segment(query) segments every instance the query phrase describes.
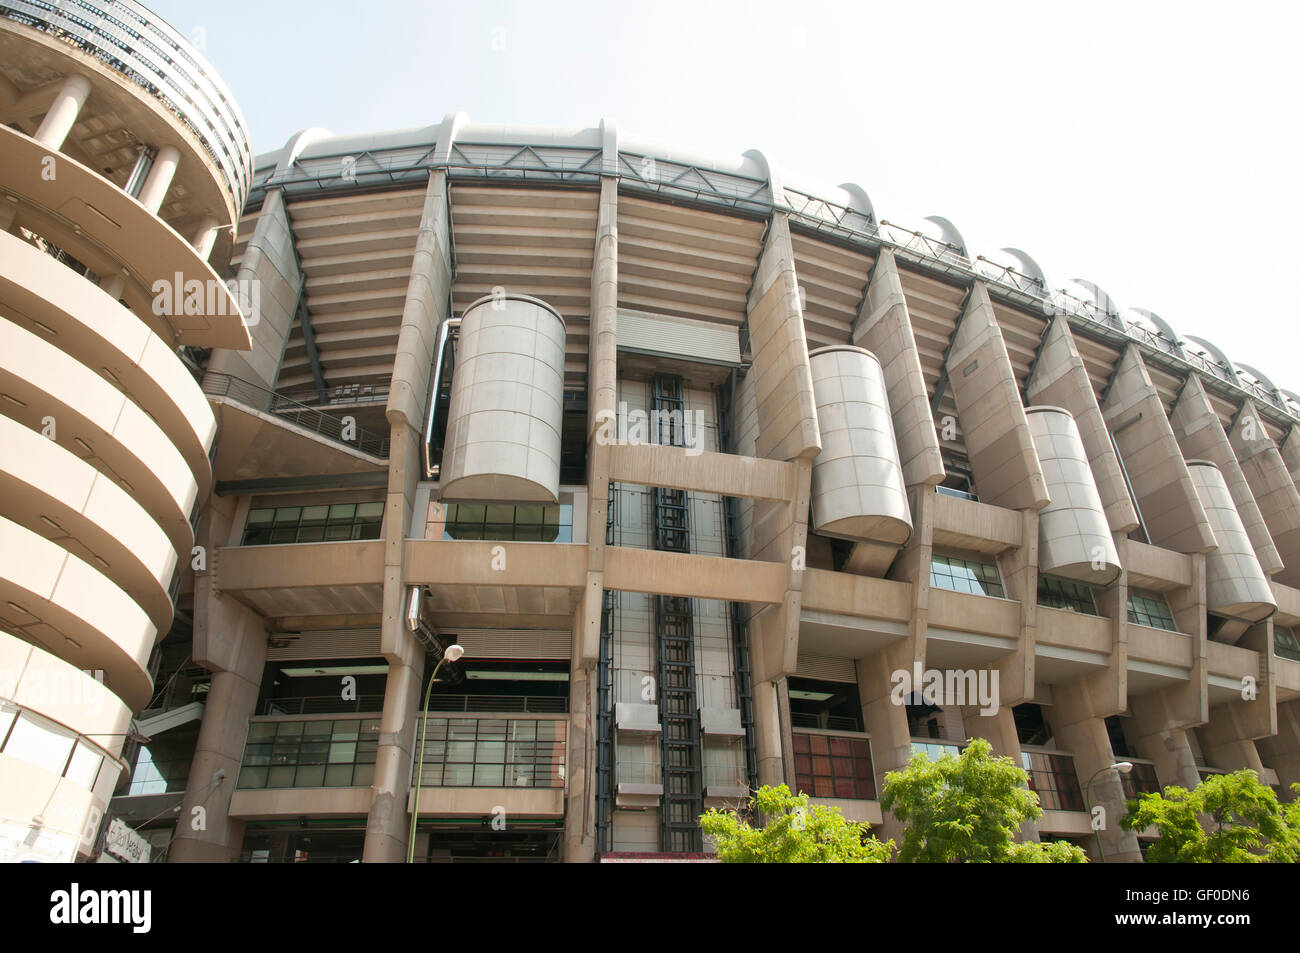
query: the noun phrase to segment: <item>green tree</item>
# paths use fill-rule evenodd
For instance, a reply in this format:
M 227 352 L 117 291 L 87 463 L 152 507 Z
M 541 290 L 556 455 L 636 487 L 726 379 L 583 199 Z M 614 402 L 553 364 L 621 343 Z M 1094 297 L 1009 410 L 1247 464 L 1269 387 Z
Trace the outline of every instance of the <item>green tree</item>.
M 959 757 L 948 754 L 935 763 L 921 753 L 914 754 L 906 769 L 887 773 L 880 805 L 907 826 L 897 860 L 907 862 L 1086 863 L 1084 850 L 1061 840 L 1055 843 L 1017 842 L 1013 840 L 1023 823 L 1041 816 L 1037 795 L 1027 788 L 1027 773 L 1009 757 L 992 757 L 990 744 L 984 739 L 970 739 Z
M 709 810 L 700 817 L 700 824 L 705 834 L 716 838 L 716 855 L 723 863 L 879 863 L 888 861 L 894 846 L 892 841 L 883 843 L 868 834 L 868 825 L 846 820 L 838 808 L 808 805 L 809 797 L 804 794 L 795 795 L 783 784 L 776 787 L 763 786 L 750 799 L 751 808 L 766 818 L 766 826 L 754 827 L 734 811 Z
M 1273 790 L 1260 782 L 1254 770 L 1245 769 L 1228 774 L 1212 775 L 1199 782 L 1193 790 L 1171 785 L 1161 793 L 1144 794 L 1138 801 L 1129 801 L 1129 813 L 1121 823 L 1126 829 L 1137 831 L 1155 827 L 1160 838 L 1148 849 L 1145 858 L 1148 862 L 1203 863 L 1300 862 L 1300 800 L 1281 806 Z M 1300 783 L 1291 787 L 1300 795 Z

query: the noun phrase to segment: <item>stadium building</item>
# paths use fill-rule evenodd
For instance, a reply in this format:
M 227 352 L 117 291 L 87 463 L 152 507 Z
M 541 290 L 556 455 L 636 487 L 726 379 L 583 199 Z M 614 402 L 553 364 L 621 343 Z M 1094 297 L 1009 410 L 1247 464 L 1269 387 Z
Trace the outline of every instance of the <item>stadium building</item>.
M 1282 794 L 1300 775 L 1300 398 L 1148 311 L 1122 308 L 1092 281 L 1051 281 L 1023 250 L 968 249 L 955 225 L 938 215 L 908 227 L 879 217 L 863 187 L 805 182 L 756 151 L 721 158 L 599 125 L 572 129 L 487 125 L 455 113 L 424 127 L 343 138 L 312 128 L 254 160 L 237 107 L 209 64 L 186 40 L 132 0 L 80 0 L 75 14 L 40 3 L 0 2 L 0 659 L 0 852 L 67 859 L 122 854 L 126 842 L 168 861 L 609 861 L 707 858 L 696 817 L 709 806 L 738 806 L 756 785 L 785 783 L 897 837 L 877 798 L 885 776 L 919 750 L 936 757 L 977 736 L 1024 765 L 1045 813 L 1023 836 L 1072 839 L 1105 861 L 1140 861 L 1143 837 L 1119 829 L 1126 797 L 1248 766 Z

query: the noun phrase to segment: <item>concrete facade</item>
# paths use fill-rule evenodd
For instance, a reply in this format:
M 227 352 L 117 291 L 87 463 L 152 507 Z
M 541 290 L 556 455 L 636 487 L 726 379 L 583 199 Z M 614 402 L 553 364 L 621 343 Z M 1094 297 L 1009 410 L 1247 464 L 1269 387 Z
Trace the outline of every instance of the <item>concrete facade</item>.
M 1071 839 L 1106 861 L 1140 862 L 1144 838 L 1117 825 L 1133 793 L 1249 766 L 1281 791 L 1300 778 L 1300 664 L 1277 634 L 1300 629 L 1300 407 L 1243 387 L 1237 371 L 1189 361 L 1095 302 L 1066 312 L 1044 280 L 978 269 L 953 229 L 883 227 L 856 186 L 825 196 L 821 213 L 792 203 L 777 170 L 755 151 L 718 166 L 613 127 L 545 132 L 473 123 L 458 113 L 422 129 L 343 140 L 312 129 L 234 173 L 95 57 L 53 47 L 42 30 L 0 18 L 0 104 L 16 121 L 3 132 L 0 315 L 0 823 L 40 834 L 52 855 L 93 857 L 105 812 L 138 826 L 168 861 L 484 859 L 575 862 L 706 850 L 693 819 L 705 807 L 740 805 L 753 785 L 786 783 L 895 837 L 900 827 L 878 804 L 887 773 L 980 736 L 1028 770 L 1045 812 L 1021 837 Z M 115 240 L 57 216 L 33 184 L 46 153 L 124 222 Z M 159 261 L 204 285 L 220 271 L 257 290 L 255 314 L 223 285 L 195 312 L 159 313 L 147 291 Z M 127 190 L 132 164 L 101 175 L 83 121 L 113 114 L 149 145 L 153 171 Z M 41 63 L 60 79 L 41 95 L 10 78 L 7 63 Z M 684 328 L 681 341 L 646 337 L 655 328 Z M 430 676 L 452 643 L 466 655 Z M 938 672 L 938 693 L 909 683 Z M 639 332 L 619 337 L 620 310 Z M 384 157 L 382 176 L 356 156 Z

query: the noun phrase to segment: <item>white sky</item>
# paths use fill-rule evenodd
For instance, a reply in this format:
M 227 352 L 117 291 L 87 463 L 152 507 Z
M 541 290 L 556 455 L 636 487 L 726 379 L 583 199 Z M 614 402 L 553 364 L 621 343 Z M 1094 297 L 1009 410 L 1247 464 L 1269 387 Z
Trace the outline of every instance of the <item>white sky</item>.
M 1237 362 L 1255 366 L 1282 388 L 1300 392 L 1300 313 L 1291 294 L 1300 256 L 1300 190 L 1296 176 L 1299 4 L 1102 2 L 1072 4 L 977 2 L 730 2 L 655 0 L 608 2 L 234 0 L 144 0 L 179 31 L 199 41 L 240 104 L 258 153 L 278 148 L 297 130 L 318 125 L 341 135 L 431 124 L 458 109 L 475 121 L 585 127 L 611 117 L 622 131 L 731 155 L 756 147 L 778 166 L 826 183 L 854 182 L 866 189 L 880 217 L 910 226 L 935 213 L 954 221 L 974 255 L 1010 245 L 1032 254 L 1057 287 L 1073 276 L 1091 279 L 1123 306 L 1154 310 L 1181 334 L 1208 338 Z

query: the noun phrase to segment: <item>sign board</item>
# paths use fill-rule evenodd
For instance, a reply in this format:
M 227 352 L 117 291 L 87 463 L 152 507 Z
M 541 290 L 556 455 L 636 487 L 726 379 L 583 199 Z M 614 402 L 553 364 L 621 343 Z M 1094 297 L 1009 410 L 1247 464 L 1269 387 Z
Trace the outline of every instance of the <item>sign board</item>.
M 113 818 L 106 832 L 104 851 L 123 862 L 130 863 L 150 863 L 151 845 L 149 841 L 126 825 L 120 818 Z

